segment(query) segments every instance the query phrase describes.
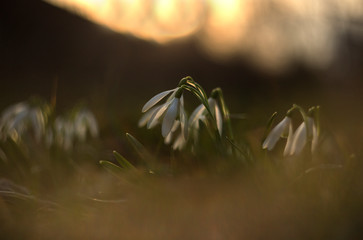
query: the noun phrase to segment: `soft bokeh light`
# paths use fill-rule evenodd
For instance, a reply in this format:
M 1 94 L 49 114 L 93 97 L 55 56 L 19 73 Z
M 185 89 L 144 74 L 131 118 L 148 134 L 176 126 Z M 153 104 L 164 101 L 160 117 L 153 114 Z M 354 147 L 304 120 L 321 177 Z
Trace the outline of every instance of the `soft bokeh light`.
M 198 0 L 152 0 L 94 0 L 90 1 L 82 0 L 45 0 L 51 3 L 74 11 L 98 23 L 122 33 L 128 33 L 140 38 L 157 41 L 163 43 L 188 36 L 196 36 L 201 45 L 210 55 L 219 59 L 227 59 L 232 56 L 242 56 L 268 69 L 276 70 L 288 67 L 290 63 L 297 60 L 317 68 L 327 66 L 334 57 L 341 37 L 348 32 L 363 37 L 359 25 L 363 20 L 363 1 L 359 0 L 340 1 L 336 0 Z

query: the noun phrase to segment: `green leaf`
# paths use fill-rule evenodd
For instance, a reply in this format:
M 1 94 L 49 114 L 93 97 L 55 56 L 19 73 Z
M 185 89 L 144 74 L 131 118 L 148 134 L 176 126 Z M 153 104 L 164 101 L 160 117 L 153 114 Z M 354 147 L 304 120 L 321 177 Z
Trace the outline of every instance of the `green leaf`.
M 124 169 L 123 169 L 115 164 L 111 162 L 103 160 L 100 160 L 99 162 L 101 165 L 103 167 L 108 171 L 114 175 L 118 177 L 120 177 L 120 174 L 124 172 Z
M 134 137 L 131 134 L 127 133 L 126 132 L 126 136 L 129 142 L 140 157 L 146 163 L 148 163 L 152 158 L 153 160 L 152 156 L 142 144 Z
M 114 155 L 117 161 L 121 166 L 122 168 L 129 169 L 135 169 L 135 168 L 127 159 L 117 152 L 115 151 L 113 151 L 113 155 Z
M 242 146 L 240 146 L 234 143 L 234 141 L 233 141 L 227 137 L 225 137 L 227 141 L 232 146 L 232 150 L 233 149 L 240 153 L 240 154 L 239 158 L 245 162 L 243 163 L 249 164 L 255 161 L 254 160 L 254 159 L 250 149 L 248 145 L 246 144 L 245 144 Z

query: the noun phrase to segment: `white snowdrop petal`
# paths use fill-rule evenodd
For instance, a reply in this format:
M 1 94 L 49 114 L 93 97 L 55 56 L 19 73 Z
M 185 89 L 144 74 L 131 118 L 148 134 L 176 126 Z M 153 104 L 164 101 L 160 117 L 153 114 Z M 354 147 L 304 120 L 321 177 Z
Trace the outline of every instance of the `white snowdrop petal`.
M 95 117 L 92 113 L 89 113 L 87 120 L 88 118 L 88 124 L 90 133 L 92 137 L 97 137 L 99 132 L 97 121 Z
M 182 150 L 186 143 L 186 141 L 185 141 L 183 136 L 181 135 L 183 134 L 179 135 L 173 144 L 172 148 L 174 149 L 172 150 Z
M 219 134 L 221 135 L 219 136 L 222 136 L 222 132 L 223 124 L 222 115 L 220 110 L 217 104 L 216 103 L 214 109 L 215 114 L 216 122 Z
M 293 139 L 293 128 L 291 122 L 289 125 L 289 129 L 288 134 L 287 141 L 284 151 L 283 155 L 286 156 L 290 154 L 291 150 L 292 143 Z
M 166 102 L 169 102 L 170 103 L 175 97 L 177 91 L 175 91 L 179 88 L 175 88 L 171 95 L 167 98 Z
M 161 100 L 166 96 L 173 91 L 177 90 L 176 89 L 172 89 L 170 90 L 164 91 L 158 94 L 153 97 L 143 106 L 142 111 L 142 112 L 146 112 L 148 110 Z
M 170 144 L 173 138 L 174 134 L 178 129 L 180 124 L 180 121 L 179 120 L 175 120 L 171 130 L 167 136 L 165 137 L 164 142 L 166 144 Z
M 263 143 L 263 149 L 265 149 L 272 150 L 276 144 L 280 137 L 283 132 L 287 126 L 291 123 L 291 119 L 289 117 L 285 117 L 282 121 L 273 128 Z
M 203 113 L 206 110 L 204 105 L 202 104 L 200 104 L 192 113 L 190 116 L 189 120 L 188 125 L 191 127 L 197 123 L 200 117 Z
M 165 114 L 162 124 L 162 136 L 165 137 L 166 137 L 171 130 L 172 127 L 177 115 L 179 106 L 180 100 L 179 98 L 174 98 L 176 99 L 173 99 Z
M 314 121 L 311 117 L 307 117 L 308 129 L 309 131 L 307 136 L 310 137 L 311 137 L 313 133 L 313 129 Z
M 141 127 L 145 126 L 155 112 L 156 111 L 162 106 L 154 106 L 154 107 L 149 110 L 150 111 L 145 112 L 141 118 L 140 119 L 138 123 L 138 126 Z
M 164 139 L 164 143 L 166 144 L 170 144 L 172 139 L 173 132 L 171 131 Z
M 180 121 L 179 120 L 175 120 L 171 130 L 171 132 L 175 132 L 178 128 L 180 124 Z
M 169 105 L 169 103 L 164 103 L 166 104 L 161 105 L 159 109 L 153 113 L 153 114 L 149 120 L 147 124 L 147 128 L 149 129 L 154 127 L 155 126 L 160 122 L 160 118 L 164 113 L 168 107 Z
M 292 144 L 291 146 L 290 155 L 298 154 L 301 152 L 305 145 L 307 137 L 307 134 L 305 122 L 303 122 L 297 129 L 294 135 Z
M 211 111 L 212 111 L 212 114 L 215 114 L 215 111 L 214 113 L 216 103 L 215 99 L 211 98 L 209 98 L 208 101 L 209 106 Z

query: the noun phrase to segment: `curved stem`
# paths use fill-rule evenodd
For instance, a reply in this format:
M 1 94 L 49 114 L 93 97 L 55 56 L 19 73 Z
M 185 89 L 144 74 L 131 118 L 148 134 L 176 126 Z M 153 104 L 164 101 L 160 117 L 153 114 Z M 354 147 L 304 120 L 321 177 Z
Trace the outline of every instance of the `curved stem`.
M 227 128 L 229 139 L 232 141 L 234 141 L 234 135 L 233 133 L 231 121 L 229 111 L 225 102 L 222 90 L 220 89 L 222 88 L 216 88 L 215 90 L 218 94 L 219 101 L 220 101 L 223 114 L 225 123 Z
M 308 117 L 306 113 L 303 108 L 298 105 L 294 104 L 293 107 L 293 108 L 298 109 L 303 118 L 304 124 L 305 122 L 306 131 L 306 135 L 308 139 L 311 139 L 311 135 L 310 133 L 312 132 L 310 128 L 310 125 L 308 123 Z
M 200 87 L 197 86 L 201 86 L 195 82 L 189 83 L 188 81 L 188 83 L 181 86 L 181 88 L 182 88 L 189 91 L 199 99 L 199 101 L 203 104 L 206 109 L 212 120 L 214 129 L 215 129 L 216 137 L 219 140 L 217 141 L 221 141 L 221 137 L 219 134 L 215 116 L 213 114 L 210 108 L 207 97 L 206 98 L 205 91 Z

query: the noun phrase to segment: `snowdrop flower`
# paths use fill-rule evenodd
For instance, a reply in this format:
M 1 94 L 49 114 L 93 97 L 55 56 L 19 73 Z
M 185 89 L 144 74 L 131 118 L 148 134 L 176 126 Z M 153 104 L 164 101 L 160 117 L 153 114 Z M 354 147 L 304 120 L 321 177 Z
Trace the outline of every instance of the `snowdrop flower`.
M 288 135 L 287 142 L 286 147 L 285 145 L 284 156 L 288 154 L 292 144 L 292 137 L 293 133 L 292 124 L 291 118 L 287 115 L 281 122 L 274 127 L 268 135 L 263 143 L 263 149 L 265 149 L 272 150 L 281 136 L 288 131 Z
M 23 135 L 31 133 L 30 128 L 31 128 L 34 135 L 35 140 L 39 142 L 44 134 L 45 132 L 45 128 L 48 117 L 48 112 L 45 106 L 39 104 L 35 105 L 24 102 L 20 102 L 9 107 L 4 111 L 1 117 L 0 122 L 0 126 L 1 138 L 11 137 L 14 141 L 18 141 Z
M 312 117 L 307 117 L 307 121 L 305 123 L 305 121 L 298 127 L 292 138 L 292 142 L 289 151 L 289 155 L 299 154 L 303 149 L 307 141 L 308 137 L 312 136 L 312 140 L 311 151 L 313 152 L 315 151 L 318 140 L 317 128 Z M 306 123 L 307 122 L 308 126 L 308 128 L 307 129 Z
M 187 128 L 187 119 L 186 114 L 184 108 L 184 99 L 182 93 L 183 89 L 179 87 L 165 91 L 154 96 L 143 106 L 142 111 L 146 114 L 140 119 L 139 124 L 140 127 L 147 125 L 147 128 L 152 128 L 161 122 L 162 126 L 162 135 L 165 139 L 171 132 L 175 121 L 179 117 L 179 122 L 181 129 L 182 137 L 186 140 L 188 135 Z M 159 102 L 170 94 L 171 94 L 164 104 L 156 105 Z
M 94 138 L 98 136 L 98 126 L 97 121 L 93 113 L 84 107 L 71 114 L 65 117 L 59 115 L 54 122 L 54 128 L 55 132 L 53 137 L 54 137 L 57 145 L 67 150 L 71 150 L 76 140 L 83 142 L 87 139 L 87 134 Z
M 97 137 L 98 135 L 98 127 L 96 119 L 92 112 L 91 112 L 85 108 L 82 108 L 76 115 L 74 121 L 74 126 L 75 134 L 80 141 L 85 141 L 87 134 L 88 131 L 93 138 Z
M 207 118 L 206 117 L 208 113 L 207 110 L 203 104 L 200 104 L 193 112 L 189 120 L 188 124 L 191 130 L 193 131 L 194 139 L 195 139 L 199 138 L 197 134 L 200 126 L 199 121 L 203 121 L 205 122 Z M 222 135 L 223 123 L 221 111 L 216 99 L 215 99 L 211 97 L 208 99 L 208 103 L 210 107 L 212 113 L 215 118 L 218 131 L 221 137 Z

